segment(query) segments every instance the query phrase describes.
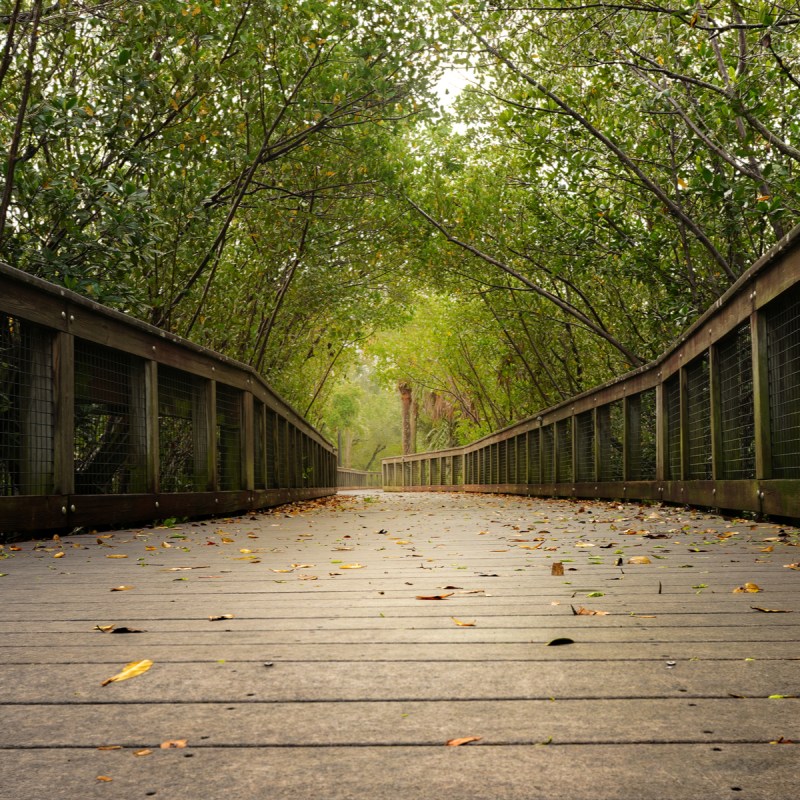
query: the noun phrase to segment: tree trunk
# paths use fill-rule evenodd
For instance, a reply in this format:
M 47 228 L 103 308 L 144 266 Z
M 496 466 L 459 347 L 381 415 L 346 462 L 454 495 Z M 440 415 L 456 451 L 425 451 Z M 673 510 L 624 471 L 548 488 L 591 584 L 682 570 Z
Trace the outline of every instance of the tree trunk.
M 412 387 L 407 383 L 402 381 L 398 383 L 398 389 L 401 399 L 402 429 L 402 454 L 407 455 L 413 452 L 411 412 L 412 400 Z

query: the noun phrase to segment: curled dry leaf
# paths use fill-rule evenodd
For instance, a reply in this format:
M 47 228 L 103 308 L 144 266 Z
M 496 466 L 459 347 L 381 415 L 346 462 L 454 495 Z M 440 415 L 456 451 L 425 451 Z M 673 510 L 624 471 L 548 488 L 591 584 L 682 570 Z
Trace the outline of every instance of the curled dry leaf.
M 352 564 L 340 565 L 339 569 L 359 569 L 364 568 L 365 565 L 363 565 L 359 563 L 356 563 Z
M 114 628 L 116 626 L 112 625 L 106 625 L 104 626 L 96 625 L 94 629 L 105 633 L 111 632 Z
M 594 610 L 580 606 L 577 608 L 571 607 L 574 615 L 593 616 L 603 616 L 611 614 L 608 611 Z
M 794 570 L 800 570 L 800 562 L 797 562 L 793 563 L 784 565 L 784 568 L 786 568 Z
M 110 589 L 110 591 L 115 592 L 126 591 L 134 589 L 134 587 L 132 586 L 126 585 L 122 585 L 120 586 L 114 587 Z
M 145 749 L 140 750 L 133 752 L 133 755 L 137 757 L 141 757 L 151 755 L 153 751 L 150 749 L 145 748 Z
M 53 558 L 61 558 L 65 556 L 65 554 L 62 550 L 61 552 L 58 552 L 53 555 Z
M 169 543 L 165 541 L 162 541 L 161 543 L 161 547 L 167 549 L 172 547 L 172 544 Z
M 556 576 L 564 576 L 564 567 L 562 562 L 554 562 L 551 566 L 551 575 Z
M 165 741 L 160 744 L 160 749 L 182 749 L 187 747 L 187 740 L 169 740 Z
M 311 563 L 303 564 L 295 563 L 297 564 L 292 564 L 291 567 L 295 569 L 299 569 L 314 568 L 316 564 L 309 564 Z
M 457 738 L 446 741 L 446 746 L 456 747 L 471 743 L 476 741 L 480 741 L 482 738 L 481 736 L 469 736 L 465 737 Z
M 751 606 L 751 609 L 761 612 L 768 613 L 792 613 L 791 610 L 783 609 L 776 609 L 760 607 Z
M 113 778 L 103 775 L 98 775 L 96 778 L 97 781 L 104 782 L 110 782 L 114 779 Z
M 634 565 L 639 564 L 639 565 L 650 564 L 652 563 L 648 556 L 633 556 L 628 559 L 626 563 Z
M 107 553 L 106 558 L 113 559 L 119 559 L 128 558 L 127 554 L 108 554 Z
M 217 621 L 233 619 L 235 615 L 231 614 L 222 614 L 224 615 L 210 616 L 208 617 L 209 621 Z
M 460 627 L 472 627 L 476 626 L 476 622 L 474 621 L 469 622 L 460 620 L 454 617 L 450 617 L 456 625 Z
M 131 662 L 125 666 L 121 672 L 103 681 L 100 686 L 104 686 L 112 682 L 117 682 L 129 679 L 141 675 L 153 666 L 153 661 L 146 659 L 143 660 Z
M 743 585 L 737 587 L 732 590 L 732 593 L 757 593 L 763 590 L 756 584 L 751 582 L 747 582 Z
M 422 600 L 442 600 L 453 595 L 453 591 L 448 593 L 433 595 L 417 595 L 415 599 Z
M 108 751 L 121 750 L 123 746 L 117 745 L 107 745 L 103 746 L 98 746 L 96 749 L 99 751 Z

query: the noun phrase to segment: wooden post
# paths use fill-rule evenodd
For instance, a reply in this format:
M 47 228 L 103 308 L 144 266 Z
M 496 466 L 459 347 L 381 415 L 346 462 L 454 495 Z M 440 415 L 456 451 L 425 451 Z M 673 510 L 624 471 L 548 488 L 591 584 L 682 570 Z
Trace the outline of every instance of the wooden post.
M 756 310 L 750 316 L 753 368 L 753 389 L 754 399 L 756 480 L 770 479 L 772 475 L 771 428 L 769 397 L 769 375 L 767 351 L 767 333 L 766 318 L 763 310 Z
M 145 450 L 146 465 L 145 470 L 145 490 L 150 493 L 156 494 L 160 492 L 160 455 L 159 422 L 158 377 L 158 365 L 156 361 L 149 360 L 144 363 L 144 424 L 146 445 Z M 132 412 L 132 423 L 131 427 L 135 429 L 133 422 L 136 413 L 135 408 Z
M 54 490 L 57 495 L 70 495 L 74 493 L 74 405 L 75 401 L 74 362 L 74 337 L 68 333 L 60 332 L 55 335 L 53 355 L 54 389 L 54 431 L 53 448 Z
M 251 391 L 244 391 L 242 406 L 242 436 L 243 440 L 240 447 L 241 459 L 242 488 L 251 491 L 255 488 L 255 432 L 257 427 L 255 421 L 254 399 Z

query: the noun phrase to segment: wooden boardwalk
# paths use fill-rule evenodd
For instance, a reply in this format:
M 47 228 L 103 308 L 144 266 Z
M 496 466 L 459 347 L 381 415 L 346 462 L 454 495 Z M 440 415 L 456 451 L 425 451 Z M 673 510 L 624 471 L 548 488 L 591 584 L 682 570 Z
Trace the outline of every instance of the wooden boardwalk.
M 794 800 L 800 793 L 800 664 L 800 569 L 800 538 L 794 528 L 669 508 L 472 495 L 363 493 L 239 518 L 26 543 L 5 549 L 0 563 L 2 702 L 0 797 L 17 800 L 168 798 L 430 800 L 512 798 L 520 800 L 701 800 L 727 798 Z M 136 678 L 100 686 L 125 664 L 149 658 L 154 666 Z M 94 629 L 111 625 L 142 629 L 143 633 L 115 634 Z M 460 747 L 444 746 L 449 739 L 482 737 Z M 763 589 L 756 593 L 732 591 L 748 582 Z M 564 575 L 551 575 L 553 563 L 562 562 Z

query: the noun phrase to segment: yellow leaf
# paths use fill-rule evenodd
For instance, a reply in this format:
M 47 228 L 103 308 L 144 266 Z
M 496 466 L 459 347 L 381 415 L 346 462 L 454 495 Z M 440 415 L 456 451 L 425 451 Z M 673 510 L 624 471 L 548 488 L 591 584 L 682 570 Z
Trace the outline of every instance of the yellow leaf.
M 129 557 L 125 554 L 109 554 L 105 556 L 110 559 L 121 559 Z
M 161 547 L 164 548 L 171 548 L 172 546 L 171 544 L 165 541 L 162 541 L 161 543 Z
M 114 587 L 110 589 L 110 591 L 115 592 L 125 591 L 134 589 L 134 587 L 129 585 L 119 585 L 121 586 Z
M 359 569 L 364 568 L 365 565 L 363 565 L 359 563 L 353 563 L 355 564 L 341 565 L 340 565 L 339 569 Z
M 238 551 L 243 554 L 247 554 L 252 553 L 252 549 L 242 548 Z
M 683 189 L 687 189 L 688 185 L 685 180 L 681 179 L 683 178 L 678 178 L 677 181 L 679 187 Z
M 98 630 L 105 633 L 111 632 L 114 628 L 116 626 L 112 625 L 108 625 L 104 626 L 97 625 L 94 630 Z
M 742 586 L 736 587 L 733 591 L 733 593 L 757 593 L 763 591 L 756 583 L 747 582 Z
M 757 197 L 757 202 L 765 202 L 771 199 L 771 195 L 761 195 Z
M 63 558 L 65 555 L 66 554 L 62 551 L 58 552 L 53 555 L 53 558 Z
M 458 627 L 472 627 L 476 626 L 475 621 L 468 622 L 460 620 L 454 617 L 450 617 Z
M 119 745 L 107 745 L 105 746 L 101 746 L 97 747 L 97 751 L 110 751 L 119 750 L 123 747 Z
M 155 551 L 158 549 L 154 546 L 145 546 L 145 550 L 148 551 Z
M 222 536 L 220 540 L 224 543 L 234 543 L 234 539 L 228 537 Z
M 117 682 L 129 679 L 141 675 L 153 666 L 153 661 L 146 659 L 143 660 L 131 662 L 124 667 L 122 671 L 108 679 L 104 680 L 100 685 L 104 686 L 112 682 Z
M 652 564 L 651 560 L 646 556 L 633 556 L 628 559 L 627 564 Z
M 133 752 L 135 753 L 132 754 L 137 757 L 141 757 L 146 756 L 152 754 L 152 750 L 148 749 L 144 749 Z

